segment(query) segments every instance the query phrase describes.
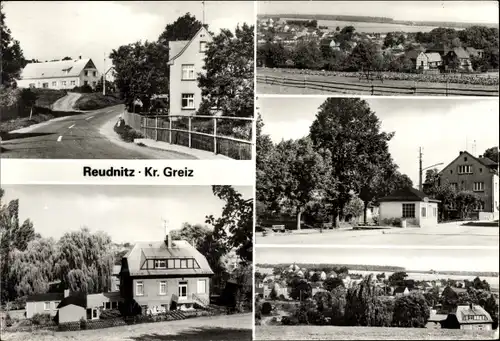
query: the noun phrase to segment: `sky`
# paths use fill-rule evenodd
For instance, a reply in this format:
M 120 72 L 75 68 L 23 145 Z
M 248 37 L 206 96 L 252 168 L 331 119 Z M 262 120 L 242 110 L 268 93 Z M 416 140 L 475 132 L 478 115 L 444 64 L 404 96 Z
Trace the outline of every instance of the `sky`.
M 468 250 L 446 249 L 384 249 L 378 248 L 374 249 L 360 248 L 301 248 L 299 252 L 296 248 L 287 248 L 257 247 L 255 251 L 255 264 L 277 264 L 281 263 L 290 264 L 295 262 L 300 263 L 318 264 L 322 263 L 329 264 L 349 264 L 391 266 L 398 266 L 410 270 L 428 271 L 432 269 L 439 271 L 499 271 L 498 250 Z
M 120 46 L 142 40 L 156 40 L 168 24 L 173 22 L 179 17 L 189 12 L 201 21 L 203 17 L 202 1 L 185 2 L 113 1 L 10 1 L 3 3 L 7 26 L 11 29 L 14 39 L 19 40 L 26 59 L 37 59 L 41 61 L 64 58 L 65 56 L 91 58 L 100 72 L 106 65 L 106 70 L 112 65 L 109 59 L 104 66 L 104 53 L 108 56 L 110 52 Z M 206 1 L 205 6 L 205 20 L 211 31 L 217 34 L 222 27 L 234 30 L 238 23 L 254 24 L 254 2 L 234 1 Z
M 282 1 L 259 1 L 257 9 L 259 14 L 321 14 L 344 15 L 352 15 L 382 17 L 388 17 L 396 20 L 427 21 L 444 21 L 461 22 L 484 23 L 498 23 L 498 1 L 479 1 L 474 1 L 303 1 L 293 2 L 293 6 L 290 6 L 290 2 Z
M 163 219 L 167 220 L 168 229 L 180 229 L 183 223 L 204 224 L 206 215 L 220 216 L 225 203 L 213 194 L 211 186 L 106 186 L 54 185 L 50 186 L 40 185 L 4 185 L 5 195 L 5 202 L 15 199 L 19 199 L 20 222 L 28 218 L 33 222 L 35 230 L 44 237 L 60 238 L 65 232 L 75 231 L 84 226 L 88 227 L 92 232 L 103 231 L 109 234 L 114 242 L 132 242 L 162 240 L 165 231 Z M 245 198 L 253 198 L 253 187 L 233 186 Z
M 415 187 L 418 187 L 419 147 L 422 147 L 424 169 L 435 164 L 444 163 L 434 168 L 442 169 L 456 158 L 460 151 L 467 150 L 476 156 L 481 155 L 488 148 L 498 146 L 499 126 L 499 112 L 498 99 L 478 99 L 460 98 L 448 99 L 444 98 L 430 99 L 394 98 L 364 98 L 381 122 L 381 131 L 396 132 L 389 144 L 389 150 L 400 171 L 410 177 Z M 327 97 L 259 97 L 257 103 L 264 123 L 263 134 L 269 134 L 274 143 L 285 139 L 296 139 L 307 135 L 319 107 Z M 425 180 L 425 169 L 423 175 Z

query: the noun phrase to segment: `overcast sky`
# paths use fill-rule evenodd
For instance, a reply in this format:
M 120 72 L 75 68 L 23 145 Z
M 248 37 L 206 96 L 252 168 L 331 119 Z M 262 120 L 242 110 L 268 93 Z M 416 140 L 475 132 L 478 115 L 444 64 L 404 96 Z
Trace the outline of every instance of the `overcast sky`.
M 498 23 L 498 1 L 298 1 L 294 1 L 292 6 L 289 1 L 260 1 L 257 8 L 259 14 L 317 14 L 350 15 L 388 17 L 397 20 L 470 22 L 477 23 Z
M 104 64 L 104 52 L 108 55 L 113 50 L 124 44 L 134 43 L 139 40 L 156 40 L 168 24 L 173 22 L 179 17 L 189 12 L 201 21 L 203 17 L 202 1 L 183 2 L 125 1 L 11 1 L 3 3 L 7 26 L 11 29 L 13 37 L 19 41 L 27 59 L 38 59 L 42 61 L 62 58 L 68 56 L 75 58 L 82 57 L 92 58 L 98 69 L 102 71 Z M 205 20 L 211 31 L 217 34 L 222 27 L 234 30 L 238 23 L 254 24 L 254 2 L 208 1 L 205 4 Z M 112 64 L 108 60 L 106 68 Z
M 294 262 L 300 263 L 351 264 L 389 266 L 399 266 L 411 270 L 428 271 L 432 269 L 440 271 L 498 271 L 499 264 L 498 255 L 498 250 L 466 250 L 444 249 L 398 249 L 336 248 L 287 248 L 257 247 L 255 251 L 255 264 L 276 264 L 283 263 L 290 264 Z
M 65 232 L 78 230 L 81 226 L 86 226 L 93 232 L 100 230 L 108 233 L 114 242 L 132 242 L 162 240 L 165 231 L 162 219 L 167 220 L 170 229 L 179 229 L 184 221 L 193 224 L 205 224 L 205 216 L 213 214 L 215 218 L 220 216 L 225 202 L 214 195 L 211 186 L 81 186 L 54 185 L 50 186 L 34 185 L 1 186 L 5 190 L 6 202 L 13 199 L 19 199 L 20 210 L 20 220 L 31 219 L 34 224 L 35 231 L 46 237 L 60 238 Z M 246 198 L 253 198 L 253 187 L 233 187 Z
M 399 166 L 402 173 L 406 174 L 412 179 L 414 186 L 418 186 L 418 157 L 419 147 L 423 147 L 423 168 L 440 163 L 445 163 L 435 168 L 441 169 L 454 160 L 461 150 L 467 150 L 477 156 L 481 154 L 488 148 L 498 146 L 499 126 L 499 111 L 497 99 L 470 99 L 466 98 L 454 99 L 406 99 L 394 98 L 365 99 L 380 120 L 382 131 L 395 132 L 395 136 L 389 143 L 389 150 L 394 160 Z M 326 97 L 297 97 L 293 98 L 271 97 L 258 97 L 258 106 L 264 122 L 263 133 L 270 135 L 274 142 L 278 142 L 282 139 L 295 139 L 305 136 L 309 133 L 309 128 L 316 116 L 318 107 L 325 101 Z

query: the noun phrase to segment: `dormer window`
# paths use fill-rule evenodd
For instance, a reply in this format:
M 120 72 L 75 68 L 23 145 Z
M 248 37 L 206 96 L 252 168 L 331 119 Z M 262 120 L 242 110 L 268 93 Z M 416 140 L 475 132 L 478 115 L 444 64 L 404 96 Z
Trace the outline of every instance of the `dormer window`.
M 166 260 L 155 260 L 155 261 L 154 265 L 155 269 L 165 269 L 167 267 Z

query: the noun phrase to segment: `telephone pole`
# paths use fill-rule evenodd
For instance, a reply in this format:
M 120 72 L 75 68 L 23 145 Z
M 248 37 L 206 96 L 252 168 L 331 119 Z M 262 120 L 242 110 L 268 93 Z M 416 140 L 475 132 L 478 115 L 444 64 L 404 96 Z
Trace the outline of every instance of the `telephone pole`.
M 103 96 L 105 96 L 106 92 L 106 77 L 105 79 L 106 75 L 106 60 L 105 56 L 106 54 L 104 51 L 104 57 L 103 62 L 104 60 L 104 64 L 103 71 L 104 69 L 103 76 Z
M 202 1 L 202 25 L 204 28 L 205 24 L 205 1 Z
M 422 171 L 423 173 L 422 164 L 422 158 L 423 154 L 422 151 L 422 147 L 419 147 L 419 191 L 422 191 Z

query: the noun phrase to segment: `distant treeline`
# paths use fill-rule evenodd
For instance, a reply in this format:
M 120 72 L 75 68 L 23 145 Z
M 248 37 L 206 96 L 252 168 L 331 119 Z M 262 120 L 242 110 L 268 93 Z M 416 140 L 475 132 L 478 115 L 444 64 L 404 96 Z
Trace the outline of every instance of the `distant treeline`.
M 479 23 L 444 22 L 436 21 L 418 21 L 396 20 L 386 17 L 357 16 L 341 15 L 334 15 L 320 14 L 316 15 L 298 14 L 281 14 L 277 15 L 258 15 L 259 19 L 266 18 L 284 18 L 297 19 L 310 20 L 314 19 L 319 20 L 344 21 L 353 22 L 364 22 L 383 23 L 416 26 L 433 26 L 440 27 L 461 28 L 465 28 L 473 26 L 478 26 L 497 27 L 500 25 L 493 23 L 489 24 Z
M 498 277 L 500 273 L 496 272 L 490 272 L 468 271 L 436 271 L 436 273 L 446 275 L 464 276 L 479 277 Z M 420 273 L 425 274 L 432 273 L 431 271 L 413 270 L 408 270 L 405 272 L 410 273 Z
M 340 268 L 345 267 L 350 270 L 357 271 L 370 271 L 393 272 L 406 271 L 404 267 L 375 265 L 367 265 L 353 264 L 355 265 L 347 264 L 322 264 L 294 263 L 301 268 L 305 268 L 309 270 L 313 269 L 324 268 Z M 291 265 L 282 263 L 278 264 L 269 264 L 266 263 L 262 264 L 256 264 L 256 267 L 267 268 L 280 268 L 285 267 Z

